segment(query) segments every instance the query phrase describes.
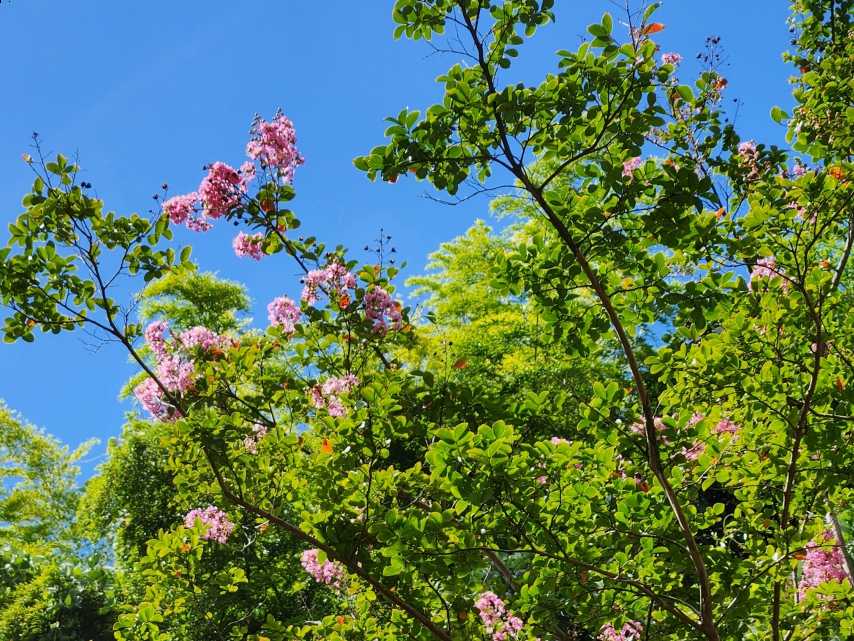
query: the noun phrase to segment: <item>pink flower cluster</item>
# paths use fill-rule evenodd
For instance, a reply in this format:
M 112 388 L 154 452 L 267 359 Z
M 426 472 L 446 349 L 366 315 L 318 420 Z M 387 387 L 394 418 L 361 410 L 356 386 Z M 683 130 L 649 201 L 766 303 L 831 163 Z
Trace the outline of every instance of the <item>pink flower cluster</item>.
M 623 163 L 623 168 L 622 173 L 623 177 L 631 179 L 633 176 L 635 170 L 639 168 L 642 164 L 642 159 L 639 157 L 635 157 L 627 160 Z
M 716 424 L 712 430 L 716 434 L 736 434 L 741 430 L 741 426 L 735 423 L 728 418 L 723 418 Z
M 698 460 L 701 455 L 705 452 L 706 448 L 706 444 L 701 441 L 696 441 L 688 448 L 683 448 L 682 453 L 686 459 L 690 461 L 694 461 Z
M 211 220 L 222 217 L 240 205 L 241 198 L 248 191 L 249 185 L 256 177 L 256 167 L 253 162 L 245 161 L 238 170 L 220 161 L 213 163 L 207 168 L 208 172 L 195 192 L 170 198 L 163 203 L 162 210 L 174 224 L 184 224 L 192 231 L 207 231 L 212 228 Z M 296 136 L 292 122 L 280 112 L 270 123 L 257 117 L 252 126 L 251 137 L 246 149 L 247 154 L 252 161 L 257 161 L 264 167 L 275 170 L 280 178 L 292 182 L 294 169 L 305 161 L 296 149 Z M 260 259 L 260 244 L 254 237 L 241 234 L 234 240 L 234 248 L 237 255 Z
M 641 623 L 637 621 L 629 621 L 623 625 L 621 630 L 616 630 L 612 624 L 608 624 L 602 627 L 598 638 L 602 641 L 639 641 L 644 628 Z
M 227 213 L 237 205 L 240 199 L 242 182 L 240 174 L 227 164 L 220 162 L 215 162 L 208 168 L 208 174 L 202 181 L 198 190 L 198 195 L 203 207 L 203 213 L 210 218 L 218 218 Z
M 778 278 L 782 278 L 782 272 L 777 266 L 775 257 L 771 256 L 758 259 L 750 274 L 750 281 L 748 287 L 752 292 L 755 282 L 761 279 L 766 279 L 770 280 Z M 790 286 L 789 280 L 783 280 L 781 285 L 783 290 L 788 290 Z
M 177 392 L 184 393 L 192 389 L 194 381 L 194 363 L 190 360 L 185 359 L 181 354 L 171 354 L 163 357 L 159 362 L 157 368 L 157 376 L 166 388 L 171 392 Z
M 492 635 L 493 641 L 504 641 L 517 638 L 524 624 L 522 620 L 507 610 L 503 601 L 493 592 L 488 591 L 481 594 L 475 604 L 482 622 L 487 633 Z
M 193 509 L 185 516 L 184 525 L 190 529 L 194 528 L 199 520 L 206 527 L 205 533 L 202 535 L 202 539 L 215 541 L 221 544 L 226 543 L 235 526 L 228 518 L 227 513 L 212 505 L 207 506 L 209 507 L 203 509 L 199 508 Z
M 197 193 L 193 192 L 185 195 L 179 195 L 166 200 L 163 204 L 162 209 L 169 217 L 172 222 L 176 224 L 181 224 L 187 222 L 195 213 L 195 209 L 199 198 Z
M 757 180 L 760 176 L 759 155 L 757 145 L 753 140 L 740 142 L 737 148 L 738 159 L 749 171 L 747 178 L 750 180 Z
M 174 224 L 184 223 L 190 230 L 199 232 L 208 231 L 212 226 L 209 219 L 215 219 L 224 215 L 239 204 L 241 195 L 246 192 L 249 182 L 254 178 L 255 170 L 251 163 L 244 163 L 239 171 L 222 162 L 216 162 L 208 167 L 208 173 L 195 192 L 170 198 L 163 203 L 162 209 Z M 201 205 L 201 212 L 197 211 Z
M 296 133 L 292 122 L 280 112 L 273 120 L 269 122 L 259 118 L 253 123 L 251 139 L 247 145 L 246 152 L 249 157 L 259 162 L 261 166 L 277 170 L 280 176 L 287 182 L 292 181 L 295 168 L 305 162 L 296 147 Z
M 198 326 L 180 333 L 174 340 L 168 340 L 169 327 L 164 321 L 153 321 L 144 331 L 145 340 L 155 356 L 157 377 L 169 392 L 185 393 L 193 389 L 195 378 L 195 367 L 189 351 L 199 348 L 206 352 L 225 343 L 226 339 L 206 328 Z M 164 391 L 153 379 L 147 378 L 135 387 L 134 394 L 144 409 L 157 419 L 164 420 L 177 417 L 177 413 L 166 401 Z
M 134 388 L 134 395 L 145 410 L 155 418 L 162 420 L 167 420 L 172 414 L 173 408 L 164 401 L 163 392 L 154 379 L 147 378 Z
M 249 257 L 259 262 L 264 255 L 263 247 L 264 235 L 260 233 L 250 235 L 240 231 L 237 236 L 232 240 L 232 245 L 235 255 L 239 257 Z
M 712 428 L 711 432 L 716 435 L 728 434 L 734 436 L 741 430 L 741 426 L 725 417 L 718 421 L 718 423 Z M 702 455 L 706 448 L 706 444 L 701 441 L 695 441 L 690 448 L 683 448 L 682 452 L 687 460 L 695 461 Z M 706 417 L 701 413 L 694 413 L 686 426 L 689 428 L 694 426 Z
M 799 592 L 802 599 L 809 590 L 828 582 L 844 582 L 848 578 L 845 570 L 844 557 L 841 547 L 832 531 L 827 531 L 822 534 L 820 542 L 811 541 L 807 546 L 806 557 L 803 564 L 801 580 L 799 584 Z
M 301 556 L 301 564 L 305 571 L 310 575 L 318 582 L 332 587 L 338 590 L 342 589 L 345 576 L 344 568 L 338 564 L 327 559 L 322 563 L 318 562 L 319 549 L 311 549 L 303 552 Z
M 168 324 L 163 321 L 154 321 L 148 325 L 144 331 L 144 337 L 148 345 L 152 350 L 158 360 L 164 357 L 167 352 L 166 348 L 167 342 L 166 335 L 168 331 Z
M 244 448 L 251 454 L 257 454 L 257 448 L 259 443 L 267 434 L 268 430 L 266 426 L 262 424 L 256 423 L 253 427 L 252 434 L 248 435 L 244 438 Z
M 312 387 L 309 393 L 309 399 L 312 406 L 319 409 L 326 409 L 332 417 L 340 417 L 346 415 L 346 410 L 341 399 L 341 395 L 349 392 L 358 385 L 358 379 L 352 374 L 348 374 L 342 377 L 333 377 L 326 380 L 323 384 Z
M 380 287 L 374 286 L 366 293 L 364 301 L 366 319 L 371 323 L 373 331 L 378 334 L 384 335 L 390 328 L 394 331 L 400 330 L 403 324 L 402 309 L 400 302 L 394 301 L 386 290 Z
M 662 64 L 678 66 L 682 62 L 683 58 L 679 53 L 668 52 L 661 55 Z
M 748 140 L 739 143 L 737 148 L 739 156 L 746 162 L 751 162 L 755 161 L 757 153 L 758 152 L 756 143 L 752 140 Z
M 304 280 L 304 287 L 300 298 L 311 305 L 318 301 L 318 290 L 325 291 L 330 298 L 333 294 L 340 296 L 348 289 L 356 288 L 356 277 L 351 273 L 337 260 L 333 260 L 323 269 L 309 271 Z
M 563 444 L 568 445 L 571 443 L 567 439 L 560 437 L 555 436 L 550 439 L 551 444 L 557 446 Z
M 278 297 L 269 303 L 267 308 L 268 314 L 268 319 L 271 325 L 282 328 L 283 332 L 288 335 L 292 335 L 296 329 L 296 325 L 300 319 L 300 309 L 289 297 Z
M 630 430 L 634 433 L 641 435 L 645 435 L 645 423 L 643 420 L 639 420 L 630 425 Z M 662 432 L 666 430 L 667 426 L 661 417 L 654 417 L 654 425 L 657 432 Z
M 226 339 L 209 329 L 202 326 L 196 326 L 181 333 L 178 338 L 181 345 L 185 350 L 189 350 L 197 348 L 207 351 L 224 345 Z

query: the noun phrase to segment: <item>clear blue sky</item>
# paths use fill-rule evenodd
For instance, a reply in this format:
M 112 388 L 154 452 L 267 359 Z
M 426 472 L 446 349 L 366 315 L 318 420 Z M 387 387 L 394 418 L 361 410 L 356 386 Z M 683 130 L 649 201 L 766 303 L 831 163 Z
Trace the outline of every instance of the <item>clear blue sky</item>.
M 280 105 L 295 122 L 306 164 L 298 170 L 296 210 L 306 228 L 331 243 L 361 248 L 385 227 L 412 273 L 422 269 L 429 252 L 486 214 L 487 200 L 475 200 L 454 209 L 424 199 L 425 187 L 410 180 L 372 185 L 351 166 L 352 158 L 382 141 L 383 118 L 405 106 L 416 108 L 434 103 L 440 92 L 433 79 L 454 62 L 431 54 L 426 44 L 392 40 L 391 0 L 266 0 L 98 1 L 16 0 L 0 5 L 0 50 L 3 104 L 0 125 L 0 215 L 5 242 L 5 225 L 19 213 L 20 199 L 33 179 L 20 157 L 28 148 L 31 131 L 39 131 L 48 150 L 79 154 L 84 176 L 112 210 L 126 212 L 150 209 L 152 195 L 165 180 L 176 194 L 194 189 L 202 176 L 201 166 L 218 159 L 236 165 L 241 161 L 248 123 L 256 111 L 269 117 Z M 129 404 L 116 401 L 120 385 L 133 371 L 120 347 L 108 344 L 93 352 L 80 335 L 45 335 L 32 344 L 0 345 L 0 399 L 73 446 L 93 435 L 103 441 L 118 433 Z M 789 105 L 788 69 L 779 58 L 788 44 L 784 0 L 720 1 L 668 0 L 657 16 L 668 28 L 656 37 L 664 50 L 684 54 L 683 78 L 697 70 L 694 58 L 708 35 L 720 35 L 730 63 L 723 71 L 730 81 L 727 93 L 744 101 L 737 123 L 745 136 L 780 143 L 783 133 L 767 117 L 772 104 Z M 235 258 L 229 245 L 233 229 L 223 225 L 215 232 L 193 238 L 200 267 L 248 284 L 255 318 L 263 320 L 265 303 L 278 293 L 298 291 L 296 274 L 284 260 L 270 259 L 260 264 Z M 533 83 L 554 67 L 556 49 L 577 47 L 586 25 L 616 7 L 607 0 L 558 0 L 556 24 L 548 27 L 524 50 L 517 74 Z

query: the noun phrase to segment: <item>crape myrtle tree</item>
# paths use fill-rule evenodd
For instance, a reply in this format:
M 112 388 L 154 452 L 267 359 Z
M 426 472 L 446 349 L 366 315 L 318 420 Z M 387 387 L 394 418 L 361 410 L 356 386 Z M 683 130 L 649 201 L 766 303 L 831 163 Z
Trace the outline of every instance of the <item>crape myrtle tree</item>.
M 110 441 L 107 461 L 99 467 L 98 474 L 89 481 L 79 509 L 80 521 L 93 539 L 103 538 L 112 544 L 114 585 L 112 600 L 117 614 L 155 612 L 160 633 L 184 641 L 236 638 L 232 634 L 235 627 L 249 628 L 270 616 L 283 624 L 321 616 L 333 610 L 328 602 L 336 597 L 304 578 L 299 560 L 300 544 L 276 529 L 254 530 L 252 520 L 233 537 L 231 546 L 215 546 L 190 565 L 182 556 L 162 557 L 162 545 L 148 545 L 163 532 L 172 530 L 184 523 L 186 514 L 196 507 L 217 501 L 217 492 L 204 483 L 176 492 L 174 482 L 184 469 L 206 465 L 202 459 L 181 456 L 168 423 L 134 417 L 125 424 L 121 438 Z M 172 331 L 181 334 L 202 326 L 220 335 L 235 334 L 247 323 L 240 315 L 248 309 L 249 300 L 242 286 L 199 272 L 171 273 L 149 284 L 138 297 L 140 320 L 167 320 Z M 130 395 L 145 374 L 131 381 L 123 392 Z M 240 545 L 236 536 L 250 534 Z
M 852 243 L 852 1 L 818 0 L 793 4 L 795 111 L 771 114 L 787 124 L 793 153 L 740 138 L 719 108 L 727 83 L 713 64 L 689 85 L 679 79 L 680 55 L 658 51 L 654 7 L 626 14 L 626 34 L 606 14 L 576 51 L 558 51 L 557 68 L 538 85 L 507 84 L 503 77 L 527 39 L 556 18 L 549 0 L 397 0 L 395 35 L 434 40 L 463 61 L 439 79 L 446 91 L 441 104 L 392 117 L 387 143 L 355 161 L 359 169 L 390 182 L 411 175 L 455 196 L 462 187 L 512 181 L 511 199 L 533 224 L 495 256 L 494 286 L 505 299 L 522 300 L 547 335 L 552 364 L 593 362 L 567 386 L 551 375 L 501 389 L 531 401 L 512 403 L 489 375 L 468 376 L 466 359 L 452 361 L 452 382 L 402 305 L 395 298 L 395 269 L 384 260 L 359 266 L 345 251 L 295 233 L 293 174 L 301 163 L 292 123 L 283 115 L 254 122 L 243 166 L 215 162 L 194 193 L 168 198 L 154 218 L 107 212 L 67 159 L 30 159 L 38 176 L 1 256 L 0 291 L 11 312 L 4 323 L 9 341 L 88 326 L 123 344 L 144 374 L 133 390 L 142 407 L 168 431 L 170 456 L 189 461 L 172 480 L 179 495 L 211 495 L 150 543 L 146 601 L 116 622 L 117 639 L 178 639 L 167 627 L 180 604 L 169 591 L 177 580 L 234 593 L 251 580 L 237 563 L 212 575 L 206 561 L 230 546 L 254 546 L 271 529 L 298 543 L 306 575 L 329 590 L 333 613 L 288 624 L 271 616 L 223 622 L 219 638 L 280 639 L 708 639 L 845 639 L 854 633 L 854 607 L 846 524 L 852 491 L 850 255 Z M 137 274 L 147 282 L 189 270 L 190 249 L 173 250 L 171 226 L 182 224 L 201 232 L 222 220 L 245 227 L 233 241 L 236 254 L 259 260 L 283 253 L 304 272 L 301 301 L 280 296 L 269 303 L 269 326 L 263 334 L 134 322 L 129 305 L 116 300 L 116 281 Z

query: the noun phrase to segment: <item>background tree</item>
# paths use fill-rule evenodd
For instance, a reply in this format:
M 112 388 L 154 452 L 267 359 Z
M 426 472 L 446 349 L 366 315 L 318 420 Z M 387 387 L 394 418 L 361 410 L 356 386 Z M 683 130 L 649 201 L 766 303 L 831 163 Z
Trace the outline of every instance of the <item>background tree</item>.
M 0 406 L 0 522 L 0 638 L 16 641 L 70 641 L 84 638 L 99 641 L 112 638 L 111 630 L 114 617 L 110 611 L 108 593 L 111 586 L 111 574 L 101 566 L 102 558 L 86 538 L 81 537 L 74 517 L 80 495 L 77 463 L 91 447 L 91 441 L 71 452 L 54 439 L 14 414 L 4 404 Z

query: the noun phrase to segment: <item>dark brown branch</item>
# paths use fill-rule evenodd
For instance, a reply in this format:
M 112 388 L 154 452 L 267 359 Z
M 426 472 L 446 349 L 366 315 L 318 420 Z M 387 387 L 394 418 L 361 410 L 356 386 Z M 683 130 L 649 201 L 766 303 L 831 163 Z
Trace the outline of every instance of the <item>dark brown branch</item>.
M 507 127 L 497 109 L 492 109 L 499 135 L 500 145 L 513 173 L 535 200 L 564 243 L 570 250 L 599 298 L 616 333 L 631 370 L 643 411 L 649 464 L 656 478 L 663 489 L 685 540 L 687 550 L 699 582 L 700 594 L 701 629 L 709 641 L 721 641 L 715 623 L 710 581 L 703 557 L 683 508 L 664 471 L 655 425 L 655 417 L 638 362 L 629 338 L 605 288 L 568 229 L 548 202 L 543 191 L 534 184 L 512 152 Z M 476 29 L 468 15 L 463 10 L 462 14 L 477 51 L 480 68 L 490 95 L 497 93 L 489 65 L 486 61 L 483 48 Z

